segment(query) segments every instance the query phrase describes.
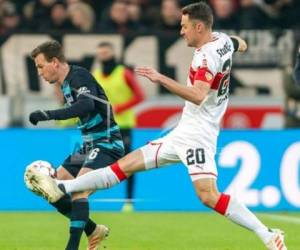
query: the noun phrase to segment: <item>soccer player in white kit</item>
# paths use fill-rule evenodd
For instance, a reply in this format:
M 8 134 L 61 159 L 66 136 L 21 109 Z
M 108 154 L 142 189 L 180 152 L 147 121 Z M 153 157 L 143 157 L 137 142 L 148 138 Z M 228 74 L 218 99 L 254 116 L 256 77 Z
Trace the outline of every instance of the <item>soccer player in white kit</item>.
M 212 32 L 213 16 L 211 8 L 203 2 L 188 5 L 182 9 L 181 34 L 186 41 L 188 46 L 195 47 L 195 50 L 186 85 L 182 85 L 149 67 L 140 67 L 136 69 L 136 73 L 147 78 L 154 83 L 160 84 L 170 91 L 186 100 L 181 119 L 178 125 L 166 136 L 151 142 L 139 149 L 125 156 L 110 166 L 90 172 L 73 180 L 62 181 L 53 179 L 36 172 L 29 172 L 27 177 L 32 179 L 33 185 L 42 190 L 46 197 L 53 202 L 65 193 L 109 188 L 119 183 L 136 172 L 150 169 L 159 168 L 165 165 L 181 161 L 186 166 L 196 192 L 203 204 L 213 209 L 230 220 L 256 233 L 269 250 L 285 250 L 284 237 L 282 231 L 275 229 L 268 229 L 258 218 L 233 196 L 219 192 L 216 184 L 217 176 L 217 171 L 214 158 L 215 154 L 220 121 L 227 107 L 228 101 L 229 79 L 232 62 L 232 56 L 235 51 L 245 51 L 247 47 L 245 41 L 238 37 L 230 37 L 223 33 Z

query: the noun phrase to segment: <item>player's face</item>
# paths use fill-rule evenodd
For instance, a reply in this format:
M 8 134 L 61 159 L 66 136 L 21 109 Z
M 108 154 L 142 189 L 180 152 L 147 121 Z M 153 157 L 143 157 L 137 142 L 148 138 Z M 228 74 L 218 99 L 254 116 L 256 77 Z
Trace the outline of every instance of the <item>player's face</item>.
M 57 68 L 57 64 L 55 60 L 48 62 L 45 57 L 44 54 L 41 53 L 37 55 L 34 60 L 35 62 L 36 67 L 38 71 L 39 76 L 40 76 L 46 81 L 52 84 L 53 83 L 57 82 L 58 78 Z
M 188 15 L 182 15 L 181 22 L 181 29 L 180 33 L 186 41 L 188 46 L 192 47 L 196 47 L 198 42 L 197 40 L 198 32 L 197 25 L 194 21 L 190 20 Z
M 112 49 L 110 47 L 106 46 L 101 46 L 103 47 L 98 47 L 97 49 L 96 56 L 98 61 L 100 62 L 104 62 L 109 60 L 114 57 L 114 53 Z

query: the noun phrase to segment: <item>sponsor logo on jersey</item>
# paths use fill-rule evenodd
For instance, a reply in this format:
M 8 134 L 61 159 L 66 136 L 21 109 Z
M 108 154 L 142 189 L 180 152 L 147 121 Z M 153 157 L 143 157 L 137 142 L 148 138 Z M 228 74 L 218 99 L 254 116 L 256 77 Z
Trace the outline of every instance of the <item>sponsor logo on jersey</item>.
M 90 93 L 90 91 L 87 87 L 83 86 L 84 87 L 80 87 L 77 92 L 78 92 L 78 95 L 76 96 L 82 95 L 80 94 Z
M 200 168 L 202 170 L 205 168 L 201 165 L 196 164 L 195 167 Z

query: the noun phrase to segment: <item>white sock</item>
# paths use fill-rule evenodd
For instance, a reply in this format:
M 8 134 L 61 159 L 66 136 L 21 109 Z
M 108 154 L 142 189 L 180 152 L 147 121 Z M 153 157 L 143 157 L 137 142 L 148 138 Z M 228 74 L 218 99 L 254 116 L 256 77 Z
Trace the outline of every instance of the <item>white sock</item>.
M 104 168 L 92 171 L 87 173 L 72 180 L 56 180 L 57 185 L 58 184 L 63 184 L 66 192 L 68 193 L 84 191 L 89 190 L 106 189 L 111 187 L 117 184 L 121 181 L 118 177 L 113 171 L 111 167 L 110 166 Z
M 225 216 L 230 220 L 256 233 L 261 240 L 265 243 L 267 243 L 270 239 L 272 237 L 273 233 L 269 231 L 267 227 L 251 212 L 246 206 L 233 197 L 231 196 L 227 207 Z

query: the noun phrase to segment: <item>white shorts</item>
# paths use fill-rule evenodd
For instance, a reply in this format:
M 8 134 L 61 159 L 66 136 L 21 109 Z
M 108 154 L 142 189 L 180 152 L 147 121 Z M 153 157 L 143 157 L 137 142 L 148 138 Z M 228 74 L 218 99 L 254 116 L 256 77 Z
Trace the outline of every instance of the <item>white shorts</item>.
M 158 139 L 149 143 L 141 148 L 144 158 L 145 165 L 146 169 L 150 169 L 157 168 L 169 164 L 179 162 L 181 161 L 187 168 L 192 181 L 205 178 L 210 178 L 217 179 L 217 170 L 214 158 L 214 152 L 208 147 L 204 145 L 197 143 L 198 144 L 193 146 L 183 143 L 174 142 L 171 135 L 166 136 Z

